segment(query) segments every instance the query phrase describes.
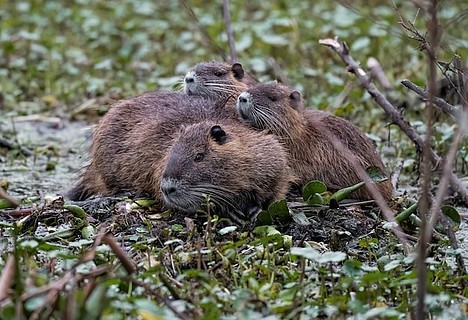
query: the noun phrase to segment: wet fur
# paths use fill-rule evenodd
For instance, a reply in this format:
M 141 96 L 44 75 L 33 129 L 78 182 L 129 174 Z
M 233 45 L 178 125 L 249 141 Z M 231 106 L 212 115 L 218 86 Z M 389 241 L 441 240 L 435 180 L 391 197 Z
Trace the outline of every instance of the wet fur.
M 207 97 L 215 99 L 225 99 L 228 107 L 225 109 L 233 115 L 236 114 L 235 108 L 237 96 L 242 92 L 246 90 L 250 87 L 260 83 L 244 70 L 241 64 L 237 63 L 232 64 L 223 62 L 213 61 L 209 62 L 202 62 L 193 67 L 187 74 L 184 80 L 184 92 L 187 94 Z M 186 79 L 191 78 L 193 82 L 188 83 Z
M 162 171 L 160 160 L 167 154 L 167 150 L 182 124 L 187 124 L 206 119 L 220 120 L 229 118 L 222 110 L 223 106 L 217 101 L 200 97 L 188 97 L 182 93 L 166 92 L 151 92 L 117 102 L 100 121 L 93 133 L 93 140 L 90 152 L 92 158 L 91 163 L 85 170 L 81 179 L 74 188 L 69 191 L 67 197 L 73 200 L 83 200 L 95 194 L 107 195 L 124 193 L 130 191 L 138 193 L 148 192 L 154 195 L 158 188 L 151 180 L 155 171 Z
M 288 183 L 292 178 L 287 162 L 287 155 L 284 149 L 274 137 L 248 129 L 236 122 L 225 122 L 218 125 L 226 132 L 226 139 L 223 143 L 219 143 L 210 136 L 210 129 L 218 123 L 210 121 L 204 121 L 182 128 L 168 152 L 167 164 L 163 175 L 165 179 L 175 179 L 188 188 L 184 188 L 184 194 L 179 201 L 186 202 L 182 207 L 189 203 L 200 205 L 204 200 L 204 195 L 209 194 L 211 199 L 223 212 L 232 211 L 248 212 L 252 208 L 266 208 L 272 201 L 284 197 L 287 191 Z M 198 154 L 204 154 L 203 160 L 199 162 L 193 161 Z
M 201 97 L 190 97 L 182 93 L 166 92 L 153 92 L 117 102 L 100 121 L 93 133 L 93 141 L 90 152 L 92 159 L 91 164 L 85 170 L 80 180 L 68 194 L 68 198 L 75 200 L 83 200 L 95 194 L 112 195 L 128 192 L 144 194 L 151 194 L 162 208 L 164 201 L 160 188 L 162 177 L 171 168 L 174 176 L 190 187 L 196 199 L 186 211 L 196 211 L 204 194 L 211 194 L 213 201 L 223 213 L 232 212 L 245 213 L 252 209 L 264 208 L 272 201 L 283 197 L 287 191 L 288 181 L 292 180 L 285 150 L 274 137 L 248 129 L 223 111 L 224 105 L 218 101 Z M 218 145 L 209 138 L 208 129 L 215 124 L 219 124 L 228 133 L 228 139 L 224 145 Z M 199 163 L 193 163 L 193 154 L 205 149 L 209 156 Z
M 303 185 L 312 180 L 321 180 L 331 189 L 339 189 L 353 185 L 361 181 L 355 171 L 353 163 L 349 158 L 354 157 L 357 162 L 364 170 L 371 166 L 375 166 L 385 172 L 385 167 L 373 144 L 358 127 L 346 120 L 324 112 L 305 108 L 298 92 L 278 83 L 253 86 L 245 92 L 249 94 L 244 96 L 255 106 L 238 110 L 245 123 L 250 126 L 259 129 L 266 130 L 279 137 L 280 141 L 284 144 L 290 155 L 290 164 L 294 172 L 299 178 L 299 184 Z M 376 185 L 385 199 L 391 199 L 393 192 L 393 188 L 389 180 Z M 367 188 L 362 187 L 349 196 L 359 199 L 373 199 Z M 343 154 L 335 148 L 327 132 L 332 132 L 348 151 Z M 238 99 L 242 99 L 243 94 Z

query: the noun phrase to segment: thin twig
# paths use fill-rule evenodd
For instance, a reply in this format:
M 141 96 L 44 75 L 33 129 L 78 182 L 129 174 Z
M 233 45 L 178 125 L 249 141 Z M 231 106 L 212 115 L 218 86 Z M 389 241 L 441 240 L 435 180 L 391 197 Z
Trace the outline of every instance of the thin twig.
M 116 256 L 118 257 L 128 274 L 132 274 L 136 269 L 136 264 L 127 254 L 123 249 L 116 241 L 114 237 L 110 234 L 106 234 L 103 238 L 102 242 L 108 244 Z
M 391 180 L 392 185 L 396 191 L 397 188 L 398 190 L 398 182 L 401 172 L 404 162 L 401 158 L 397 162 L 393 171 L 393 173 L 390 178 Z
M 5 264 L 1 274 L 0 277 L 0 301 L 1 301 L 9 297 L 11 292 L 11 290 L 10 292 L 11 286 L 14 282 L 15 274 L 15 260 L 14 256 L 10 256 Z
M 14 197 L 10 195 L 1 187 L 0 188 L 0 199 L 3 199 L 9 202 L 10 202 L 14 209 L 20 205 L 20 201 Z
M 439 182 L 438 187 L 433 204 L 431 209 L 427 227 L 428 227 L 428 231 L 426 234 L 426 241 L 429 241 L 431 237 L 431 232 L 436 222 L 446 193 L 448 188 L 448 184 L 449 176 L 452 171 L 453 166 L 457 153 L 459 144 L 463 138 L 463 133 L 461 129 L 462 128 L 458 128 L 447 155 L 445 158 L 443 171 L 442 176 Z M 464 115 L 466 118 L 466 113 Z
M 436 80 L 436 60 L 435 56 L 439 46 L 439 33 L 437 13 L 437 0 L 433 0 L 429 6 L 427 12 L 430 16 L 429 31 L 429 44 L 427 41 L 421 46 L 426 52 L 428 59 L 428 101 L 424 110 L 426 132 L 423 147 L 423 158 L 421 164 L 421 196 L 418 205 L 419 216 L 421 220 L 420 229 L 420 234 L 417 252 L 416 266 L 417 282 L 417 294 L 416 319 L 425 320 L 427 315 L 427 310 L 425 306 L 425 300 L 427 293 L 427 273 L 426 266 L 427 246 L 429 237 L 432 233 L 427 219 L 429 219 L 429 211 L 431 207 L 431 197 L 430 193 L 431 187 L 431 169 L 430 156 L 433 151 L 431 145 L 433 129 L 432 123 L 433 107 L 437 89 Z M 440 198 L 440 206 L 444 198 Z M 438 204 L 432 204 L 433 209 Z
M 229 0 L 223 0 L 223 15 L 226 29 L 227 37 L 230 49 L 230 54 L 231 62 L 237 62 L 238 60 L 237 52 L 232 28 L 231 21 L 230 7 Z
M 26 216 L 31 215 L 34 211 L 34 209 L 32 208 L 25 208 L 23 209 L 5 210 L 0 211 L 0 215 L 5 216 L 9 216 L 13 218 L 17 218 Z
M 180 3 L 189 16 L 189 21 L 190 19 L 192 26 L 193 24 L 198 31 L 199 31 L 202 36 L 203 41 L 208 45 L 212 47 L 217 54 L 221 55 L 224 59 L 226 56 L 226 52 L 214 42 L 206 30 L 201 25 L 190 4 L 188 0 L 180 0 Z
M 436 97 L 434 97 L 433 101 L 435 105 L 441 109 L 441 110 L 450 115 L 456 120 L 460 113 L 458 109 L 447 102 L 443 99 Z M 427 91 L 413 83 L 409 80 L 405 79 L 401 81 L 401 82 L 404 86 L 420 95 L 426 102 L 429 98 L 429 94 Z
M 385 91 L 391 89 L 391 85 L 389 80 L 386 76 L 381 65 L 377 59 L 373 57 L 370 57 L 367 61 L 367 67 L 370 69 L 371 77 L 376 79 L 380 84 L 384 90 Z

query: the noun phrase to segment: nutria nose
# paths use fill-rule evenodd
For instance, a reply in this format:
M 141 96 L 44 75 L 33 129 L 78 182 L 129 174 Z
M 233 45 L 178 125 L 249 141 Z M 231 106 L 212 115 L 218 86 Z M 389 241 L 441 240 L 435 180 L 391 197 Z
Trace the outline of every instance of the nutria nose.
M 177 190 L 177 183 L 175 180 L 171 179 L 164 179 L 161 181 L 160 188 L 164 195 L 168 196 L 176 192 Z
M 239 96 L 238 101 L 241 103 L 247 103 L 247 98 L 243 97 L 244 96 Z
M 246 103 L 244 104 L 248 103 L 250 97 L 250 93 L 246 92 L 242 92 L 238 97 L 238 103 Z
M 194 78 L 190 76 L 186 76 L 184 79 L 186 83 L 190 83 L 194 82 Z

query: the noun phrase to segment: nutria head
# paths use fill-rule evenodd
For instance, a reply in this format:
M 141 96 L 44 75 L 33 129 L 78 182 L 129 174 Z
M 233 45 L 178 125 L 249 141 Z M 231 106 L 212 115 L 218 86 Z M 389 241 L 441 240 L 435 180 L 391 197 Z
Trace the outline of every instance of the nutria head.
M 238 96 L 237 103 L 237 111 L 243 122 L 254 128 L 270 131 L 272 133 L 279 136 L 290 136 L 292 130 L 302 123 L 302 117 L 300 113 L 304 106 L 299 92 L 291 89 L 277 82 L 266 84 L 260 84 L 252 87 Z
M 290 172 L 287 163 L 286 154 L 280 144 L 270 136 L 252 131 L 239 124 L 218 124 L 211 121 L 204 121 L 183 127 L 169 150 L 160 186 L 165 203 L 170 207 L 174 207 L 186 212 L 195 212 L 205 206 L 208 195 L 210 201 L 220 213 L 228 215 L 232 218 L 244 220 L 250 219 L 253 211 L 266 207 L 270 202 L 285 195 Z
M 237 96 L 237 94 L 247 89 L 249 86 L 258 83 L 254 79 L 245 72 L 241 64 L 237 63 L 232 64 L 221 62 L 211 61 L 213 62 L 203 62 L 198 64 L 185 75 L 184 82 L 184 93 L 191 95 L 197 95 L 215 98 L 226 98 L 232 96 Z

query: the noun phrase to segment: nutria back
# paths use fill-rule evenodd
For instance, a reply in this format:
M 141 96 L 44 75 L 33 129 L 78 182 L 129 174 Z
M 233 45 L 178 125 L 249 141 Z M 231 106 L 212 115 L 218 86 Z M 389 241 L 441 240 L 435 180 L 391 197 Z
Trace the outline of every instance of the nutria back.
M 231 213 L 231 218 L 247 220 L 260 209 L 265 208 L 274 200 L 284 197 L 287 191 L 289 182 L 292 178 L 288 163 L 286 151 L 274 137 L 248 129 L 236 122 L 226 122 L 203 121 L 198 123 L 182 127 L 169 150 L 162 175 L 161 188 L 165 203 L 170 206 L 181 210 L 194 212 L 206 203 L 206 195 L 220 212 L 227 214 Z
M 242 121 L 248 125 L 257 129 L 266 130 L 279 137 L 289 152 L 291 167 L 300 180 L 301 186 L 314 179 L 323 181 L 331 189 L 340 189 L 357 183 L 361 181 L 356 171 L 356 165 L 365 170 L 369 167 L 374 166 L 385 172 L 385 167 L 373 144 L 358 127 L 348 121 L 325 112 L 308 109 L 303 105 L 300 93 L 278 83 L 270 83 L 252 87 L 238 97 L 237 108 Z M 388 180 L 377 185 L 384 198 L 390 199 L 393 193 L 393 187 Z M 363 187 L 349 196 L 360 199 L 373 199 L 367 188 Z M 344 146 L 342 151 L 336 145 Z M 334 141 L 335 137 L 338 142 Z
M 234 97 L 234 105 L 238 94 L 246 90 L 259 82 L 245 71 L 240 63 L 235 63 L 231 64 L 223 62 L 212 61 L 210 62 L 202 62 L 198 64 L 187 73 L 184 79 L 184 92 L 189 95 L 203 96 L 217 99 L 222 98 L 226 99 L 232 96 Z
M 150 92 L 115 103 L 97 125 L 93 133 L 93 140 L 90 151 L 91 163 L 85 171 L 81 180 L 67 195 L 71 200 L 83 200 L 95 194 L 108 195 L 130 191 L 138 193 L 154 192 L 154 184 L 149 180 L 153 175 L 153 171 L 162 171 L 160 160 L 165 156 L 172 141 L 179 129 L 180 125 L 192 123 L 207 119 L 218 120 L 229 119 L 228 115 L 222 111 L 223 106 L 219 101 L 202 97 L 189 97 L 185 94 L 173 92 Z M 152 160 L 150 169 L 148 159 Z
M 261 208 L 265 208 L 270 202 L 284 196 L 292 175 L 287 163 L 287 154 L 276 138 L 250 129 L 219 111 L 219 104 L 214 100 L 201 97 L 190 97 L 181 93 L 155 92 L 121 101 L 114 105 L 99 123 L 93 134 L 93 142 L 91 148 L 91 164 L 85 171 L 80 181 L 67 196 L 73 200 L 81 200 L 95 194 L 112 195 L 128 192 L 139 194 L 148 194 L 156 199 L 161 208 L 165 205 L 189 212 L 194 212 L 206 203 L 205 196 L 209 196 L 216 209 L 234 219 L 247 219 Z

